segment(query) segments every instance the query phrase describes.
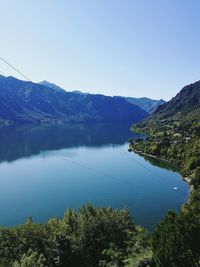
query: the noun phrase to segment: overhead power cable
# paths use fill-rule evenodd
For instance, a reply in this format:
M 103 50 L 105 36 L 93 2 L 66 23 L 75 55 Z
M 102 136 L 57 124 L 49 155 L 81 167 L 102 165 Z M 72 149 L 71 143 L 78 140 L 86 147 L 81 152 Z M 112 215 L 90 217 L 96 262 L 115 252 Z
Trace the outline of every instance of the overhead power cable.
M 87 170 L 91 172 L 95 173 L 101 176 L 103 176 L 110 179 L 116 181 L 114 182 L 126 183 L 132 186 L 132 184 L 127 181 L 128 180 L 120 179 L 118 178 L 105 173 L 105 172 L 100 171 L 94 168 L 88 166 L 84 164 L 81 164 L 77 162 L 71 160 L 64 156 L 60 156 L 56 154 L 53 152 L 49 152 L 49 154 L 59 159 L 66 161 L 71 164 Z
M 122 181 L 119 180 L 119 179 L 112 176 L 106 174 L 102 172 L 87 166 L 76 162 L 74 162 L 70 160 L 65 157 L 58 157 L 57 155 L 53 154 L 53 156 L 64 160 L 67 161 L 72 164 L 75 165 L 79 166 L 79 167 L 87 169 L 93 172 L 95 172 L 99 174 L 100 175 L 104 176 L 108 178 L 113 179 L 116 181 L 118 180 L 120 182 L 125 182 L 124 180 Z M 129 152 L 126 152 L 121 149 L 119 149 L 119 153 L 121 153 L 121 155 L 125 156 L 125 157 L 135 161 L 138 164 L 144 168 L 149 172 L 150 172 L 154 175 L 155 175 L 160 178 L 160 176 L 155 173 L 151 170 L 149 169 L 140 162 L 135 159 L 132 157 L 130 158 L 130 155 L 126 154 Z M 6 60 L 0 56 L 0 60 L 1 60 L 14 70 L 28 81 L 32 82 L 32 80 L 24 74 L 18 69 L 11 64 Z M 5 75 L 1 70 L 0 72 L 4 75 Z M 128 182 L 126 180 L 127 184 Z
M 0 56 L 0 59 L 9 66 L 13 69 L 19 74 L 25 78 L 26 80 L 30 81 L 32 80 L 25 75 L 19 70 L 11 64 L 6 60 Z
M 119 153 L 121 153 L 125 157 L 136 162 L 136 163 L 145 169 L 150 173 L 153 174 L 153 175 L 158 177 L 159 178 L 163 178 L 155 172 L 150 169 L 140 162 L 134 158 L 135 157 L 130 156 L 129 152 L 127 152 L 119 148 Z
M 0 60 L 1 60 L 9 66 L 14 70 L 28 81 L 32 82 L 32 80 L 24 74 L 18 69 L 11 64 L 6 60 L 0 56 Z M 75 115 L 77 115 L 75 111 L 73 111 L 70 107 L 70 111 Z M 37 86 L 36 82 L 35 84 L 34 82 L 35 86 Z

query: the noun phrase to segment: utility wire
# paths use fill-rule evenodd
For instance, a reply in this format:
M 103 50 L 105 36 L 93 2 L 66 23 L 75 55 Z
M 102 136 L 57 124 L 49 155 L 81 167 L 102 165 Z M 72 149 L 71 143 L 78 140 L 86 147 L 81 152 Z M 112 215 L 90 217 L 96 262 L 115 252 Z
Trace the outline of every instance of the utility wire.
M 128 181 L 124 179 L 120 179 L 115 176 L 112 176 L 110 175 L 93 168 L 86 166 L 88 165 L 81 164 L 77 162 L 71 160 L 64 156 L 59 156 L 53 152 L 50 152 L 48 153 L 55 157 L 62 160 L 66 161 L 71 164 L 82 168 L 90 171 L 91 172 L 95 173 L 101 176 L 103 176 L 112 180 L 119 182 L 123 184 L 125 184 L 125 183 L 131 186 L 133 186 L 133 184 Z M 130 158 L 128 152 L 123 151 L 122 149 L 118 148 L 117 150 L 120 154 L 126 158 L 127 158 L 132 161 L 133 158 L 130 155 Z M 137 163 L 149 172 L 151 172 L 153 175 L 158 177 L 159 178 L 163 178 L 160 176 L 156 173 L 152 171 L 145 166 L 141 163 L 138 161 L 134 159 L 136 163 Z M 120 150 L 122 151 L 119 151 Z
M 30 78 L 29 78 L 25 75 L 19 70 L 7 61 L 3 58 L 0 56 L 0 59 L 9 66 L 13 69 L 19 74 L 25 78 L 27 80 L 31 82 L 32 82 Z
M 123 183 L 124 185 L 124 182 L 132 186 L 132 184 L 127 181 L 123 179 L 123 180 L 118 178 L 105 173 L 93 168 L 86 166 L 88 165 L 81 164 L 77 162 L 71 160 L 66 157 L 62 156 L 59 156 L 53 152 L 50 152 L 48 153 L 55 157 L 59 159 L 61 159 L 65 161 L 66 161 L 71 164 L 87 170 L 91 172 L 95 173 L 101 176 L 103 176 L 110 179 L 115 181 L 116 182 Z
M 158 177 L 159 178 L 163 178 L 155 172 L 151 170 L 140 162 L 134 158 L 129 155 L 129 153 L 119 148 L 119 152 L 121 152 L 121 154 L 125 156 L 127 158 L 131 160 L 133 160 L 139 165 L 145 169 L 149 172 L 153 174 L 153 175 Z
M 114 179 L 116 182 L 116 178 L 99 171 L 89 167 L 72 161 L 64 157 L 60 157 L 53 155 L 56 157 L 62 159 L 69 162 L 70 163 L 89 170 L 95 172 L 108 178 Z M 138 164 L 144 168 L 149 172 L 150 172 L 155 175 L 159 177 L 160 178 L 158 175 L 135 159 L 129 157 L 129 153 L 128 155 L 127 152 L 124 151 L 119 148 L 119 153 L 121 150 L 121 154 L 130 159 L 135 161 Z M 0 59 L 14 70 L 23 77 L 27 80 L 31 82 L 33 81 L 25 75 L 19 70 L 11 64 L 6 60 L 0 56 Z M 5 75 L 1 70 L 0 72 L 4 75 Z
M 33 81 L 29 78 L 18 69 L 11 64 L 6 60 L 0 56 L 0 59 L 14 70 L 28 81 L 32 82 Z M 70 108 L 70 110 L 73 114 L 77 116 L 76 112 L 74 111 Z M 34 82 L 35 86 L 37 86 L 36 82 L 35 84 Z

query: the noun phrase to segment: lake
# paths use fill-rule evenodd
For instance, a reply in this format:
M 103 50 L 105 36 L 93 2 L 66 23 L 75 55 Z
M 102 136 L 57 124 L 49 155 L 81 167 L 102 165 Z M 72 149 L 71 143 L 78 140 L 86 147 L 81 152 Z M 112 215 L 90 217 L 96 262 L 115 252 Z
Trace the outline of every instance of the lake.
M 70 124 L 63 126 L 37 126 L 33 125 L 13 126 L 0 129 L 0 225 L 9 226 L 23 223 L 31 215 L 35 222 L 45 222 L 51 217 L 62 217 L 67 208 L 78 209 L 82 204 L 90 203 L 96 206 L 111 206 L 115 208 L 121 208 L 126 207 L 130 209 L 134 222 L 140 224 L 148 229 L 153 230 L 155 226 L 164 216 L 167 210 L 172 209 L 179 211 L 182 204 L 187 200 L 189 192 L 188 184 L 182 180 L 176 168 L 169 163 L 147 157 L 143 157 L 132 152 L 128 152 L 128 138 L 137 138 L 139 134 L 133 134 L 130 130 L 130 125 L 108 124 Z

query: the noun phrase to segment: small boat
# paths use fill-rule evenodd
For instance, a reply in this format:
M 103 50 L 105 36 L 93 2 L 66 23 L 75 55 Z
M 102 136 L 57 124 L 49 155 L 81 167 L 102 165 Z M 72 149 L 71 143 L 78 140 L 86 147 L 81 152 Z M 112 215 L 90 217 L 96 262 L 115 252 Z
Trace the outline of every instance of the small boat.
M 174 190 L 178 190 L 178 188 L 177 187 L 173 187 Z

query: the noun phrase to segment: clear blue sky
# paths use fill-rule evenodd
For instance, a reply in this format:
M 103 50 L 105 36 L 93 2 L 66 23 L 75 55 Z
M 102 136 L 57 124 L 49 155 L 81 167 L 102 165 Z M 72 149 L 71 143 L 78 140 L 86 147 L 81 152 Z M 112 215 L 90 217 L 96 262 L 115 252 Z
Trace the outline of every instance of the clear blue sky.
M 33 81 L 38 82 L 45 79 L 69 90 L 77 89 L 89 92 L 101 93 L 109 95 L 146 96 L 153 98 L 160 98 L 169 99 L 177 93 L 184 85 L 200 80 L 200 0 L 194 0 L 57 0 L 0 0 L 1 11 L 0 20 L 1 33 L 0 50 L 0 55 L 22 71 L 26 75 L 30 77 Z M 7 75 L 12 75 L 21 78 L 3 63 L 0 61 L 0 70 Z

